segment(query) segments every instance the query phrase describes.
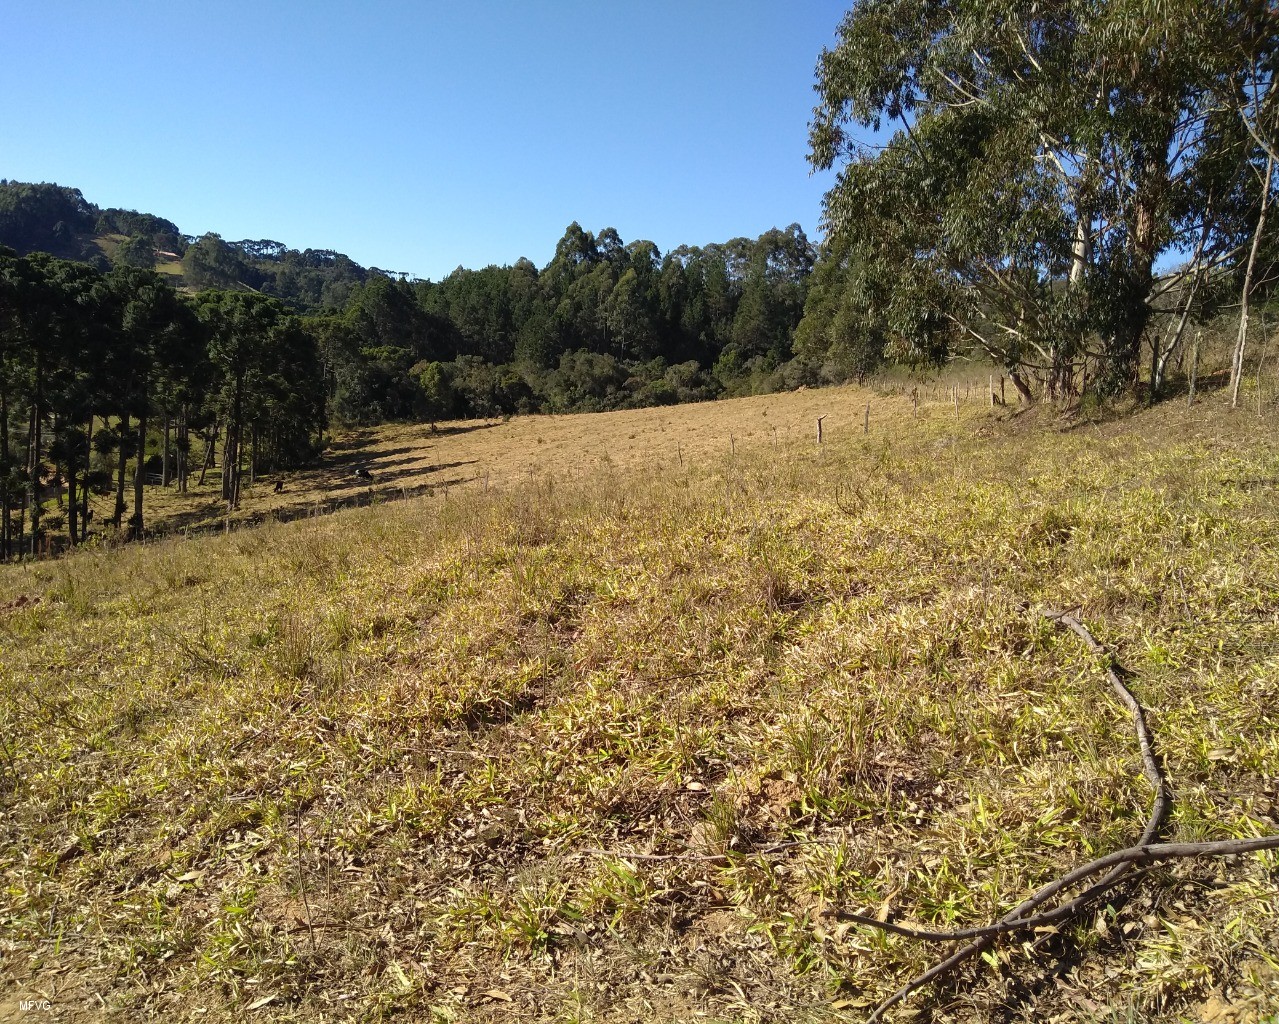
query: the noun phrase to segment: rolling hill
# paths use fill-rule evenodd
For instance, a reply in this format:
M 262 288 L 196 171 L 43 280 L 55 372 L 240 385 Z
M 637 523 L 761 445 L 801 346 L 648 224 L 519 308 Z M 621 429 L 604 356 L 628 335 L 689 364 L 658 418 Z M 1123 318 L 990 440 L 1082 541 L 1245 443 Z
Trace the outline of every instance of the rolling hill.
M 273 240 L 226 241 L 216 234 L 186 235 L 174 223 L 154 215 L 116 208 L 101 208 L 86 199 L 78 189 L 46 183 L 29 183 L 0 180 L 0 243 L 22 254 L 39 251 L 105 268 L 120 259 L 153 267 L 177 286 L 190 290 L 208 287 L 243 288 L 264 292 L 303 310 L 339 309 L 345 302 L 353 286 L 383 272 L 362 267 L 343 254 L 328 250 L 295 250 Z

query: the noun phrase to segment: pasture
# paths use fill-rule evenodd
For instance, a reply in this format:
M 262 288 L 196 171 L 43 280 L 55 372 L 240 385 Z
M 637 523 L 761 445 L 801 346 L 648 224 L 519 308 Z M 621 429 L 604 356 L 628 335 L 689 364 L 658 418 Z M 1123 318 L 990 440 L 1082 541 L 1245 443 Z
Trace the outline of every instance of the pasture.
M 988 923 L 1066 869 L 1134 841 L 1151 800 L 1126 712 L 1106 686 L 1103 660 L 1040 612 L 1072 609 L 1105 646 L 1144 705 L 1176 800 L 1167 838 L 1224 839 L 1276 833 L 1279 813 L 1279 441 L 1272 416 L 1228 410 L 1219 395 L 1095 421 L 960 402 L 845 388 L 646 411 L 393 428 L 339 437 L 315 470 L 249 491 L 244 516 L 296 510 L 297 520 L 0 567 L 0 1020 L 24 1019 L 22 999 L 49 999 L 53 1020 L 861 1021 L 880 1000 L 938 958 L 938 948 L 850 921 L 846 911 L 939 929 Z M 1107 912 L 1005 942 L 905 1003 L 892 1019 L 1110 1021 L 1263 1021 L 1279 1009 L 1279 857 L 1267 853 L 1148 867 Z M 372 490 L 375 505 L 311 517 L 306 507 Z M 151 519 L 182 529 L 217 524 L 156 502 Z

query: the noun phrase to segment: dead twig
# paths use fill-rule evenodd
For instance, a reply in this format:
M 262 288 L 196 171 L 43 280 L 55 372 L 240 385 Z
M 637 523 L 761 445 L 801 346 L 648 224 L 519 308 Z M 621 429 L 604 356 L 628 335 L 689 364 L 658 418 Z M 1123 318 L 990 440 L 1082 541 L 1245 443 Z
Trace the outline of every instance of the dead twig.
M 1158 843 L 1126 848 L 1096 859 L 1069 872 L 1038 891 L 1032 899 L 1042 903 L 1084 879 L 1121 864 L 1132 866 L 1178 859 L 1189 859 L 1206 856 L 1221 857 L 1279 848 L 1279 834 L 1248 839 L 1181 843 Z M 1076 915 L 1104 888 L 1099 882 L 1075 899 L 1040 915 L 999 922 L 993 925 L 947 931 L 934 931 L 901 925 L 846 911 L 836 912 L 838 918 L 923 941 L 958 941 L 970 938 L 991 937 L 1015 931 L 1047 928 Z M 1105 889 L 1113 887 L 1113 881 Z
M 1158 759 L 1142 706 L 1120 678 L 1108 653 L 1076 616 L 1069 612 L 1043 610 L 1042 616 L 1069 629 L 1082 639 L 1092 653 L 1106 659 L 1106 677 L 1113 690 L 1129 711 L 1137 735 L 1144 773 L 1156 793 L 1145 826 L 1134 849 L 1157 848 L 1155 842 L 1172 807 L 1172 795 Z M 868 1024 L 879 1021 L 888 1010 L 933 981 L 949 974 L 966 961 L 988 949 L 1001 934 L 1036 927 L 1029 914 L 1070 884 L 1059 879 L 1022 902 L 992 926 L 979 931 L 972 941 L 912 980 L 879 1004 L 868 1019 Z M 1091 900 L 1112 888 L 1127 876 L 1139 859 L 1135 857 L 1119 857 L 1115 858 L 1081 877 L 1089 877 L 1099 871 L 1108 872 L 1084 894 L 1059 908 L 1061 915 L 1051 917 L 1054 923 L 1074 915 Z
M 305 922 L 309 938 L 312 953 L 316 953 L 316 942 L 312 920 L 312 914 L 306 884 L 303 853 L 303 843 L 304 839 L 303 830 L 302 809 L 300 804 L 297 809 L 297 865 L 299 888 L 306 915 Z
M 651 861 L 675 861 L 721 863 L 729 862 L 734 858 L 744 858 L 755 856 L 775 854 L 798 846 L 809 845 L 812 841 L 799 840 L 780 843 L 767 847 L 755 850 L 734 851 L 730 854 L 694 854 L 690 853 L 650 854 L 592 848 L 585 848 L 577 851 L 584 855 L 612 858 L 620 860 Z

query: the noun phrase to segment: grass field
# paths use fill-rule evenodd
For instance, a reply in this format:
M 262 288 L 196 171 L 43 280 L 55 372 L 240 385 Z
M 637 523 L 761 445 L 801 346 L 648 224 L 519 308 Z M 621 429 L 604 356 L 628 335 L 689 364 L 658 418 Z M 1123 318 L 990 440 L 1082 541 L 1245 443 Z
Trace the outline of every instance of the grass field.
M 958 404 L 845 388 L 639 412 L 394 429 L 338 438 L 325 462 L 275 495 L 264 481 L 245 498 L 246 517 L 368 493 L 349 473 L 365 464 L 382 499 L 424 488 L 420 497 L 217 535 L 96 551 L 0 570 L 0 1021 L 26 1019 L 21 999 L 47 999 L 60 1020 L 851 1021 L 937 957 L 937 949 L 839 920 L 843 908 L 941 927 L 987 923 L 1064 869 L 1134 840 L 1151 799 L 1125 713 L 1079 640 L 1040 617 L 1041 607 L 1074 608 L 1124 668 L 1148 712 L 1177 800 L 1169 838 L 1247 837 L 1279 831 L 1279 441 L 1274 416 L 1225 409 L 1220 396 L 1090 422 L 989 408 L 983 393 Z M 1151 868 L 1113 912 L 997 949 L 953 979 L 915 997 L 896 1019 L 985 1020 L 1261 1022 L 1279 1012 L 1279 856 Z M 151 521 L 189 528 L 217 520 L 157 503 Z
M 899 397 L 864 392 L 855 388 L 836 388 L 744 399 L 599 414 L 553 415 L 427 424 L 393 425 L 338 433 L 313 467 L 281 475 L 264 476 L 244 488 L 240 508 L 230 516 L 230 523 L 309 517 L 340 507 L 426 495 L 440 500 L 460 488 L 496 489 L 539 480 L 565 481 L 607 473 L 644 475 L 701 464 L 726 456 L 816 439 L 816 417 L 823 416 L 823 436 L 830 441 L 862 434 L 866 427 L 866 402 L 871 403 L 871 425 L 879 434 L 902 413 Z M 147 528 L 161 531 L 206 530 L 223 526 L 228 520 L 216 468 L 201 488 L 194 477 L 188 495 L 150 486 L 146 488 Z M 938 399 L 921 406 L 922 421 L 954 416 L 952 403 Z M 99 522 L 110 510 L 113 497 L 97 497 Z M 964 409 L 968 413 L 980 406 L 974 391 Z M 361 466 L 370 472 L 370 482 L 354 476 Z M 284 490 L 275 493 L 276 479 L 283 479 Z

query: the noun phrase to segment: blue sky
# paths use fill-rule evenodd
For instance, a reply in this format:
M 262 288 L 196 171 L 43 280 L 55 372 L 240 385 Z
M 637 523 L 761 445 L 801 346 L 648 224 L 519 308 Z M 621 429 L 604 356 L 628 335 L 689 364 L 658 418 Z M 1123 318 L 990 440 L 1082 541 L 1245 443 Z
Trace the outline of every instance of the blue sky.
M 0 177 L 77 186 L 91 202 L 159 214 L 193 235 L 214 230 L 229 239 L 272 238 L 297 248 L 334 248 L 365 264 L 437 279 L 459 265 L 475 267 L 529 257 L 541 267 L 571 220 L 593 230 L 613 225 L 627 242 L 647 237 L 665 251 L 682 243 L 705 244 L 799 222 L 816 241 L 821 197 L 833 176 L 810 176 L 805 157 L 816 58 L 833 39 L 845 5 L 827 0 L 760 2 L 752 0 L 574 0 L 443 2 L 64 2 L 0 0 Z

